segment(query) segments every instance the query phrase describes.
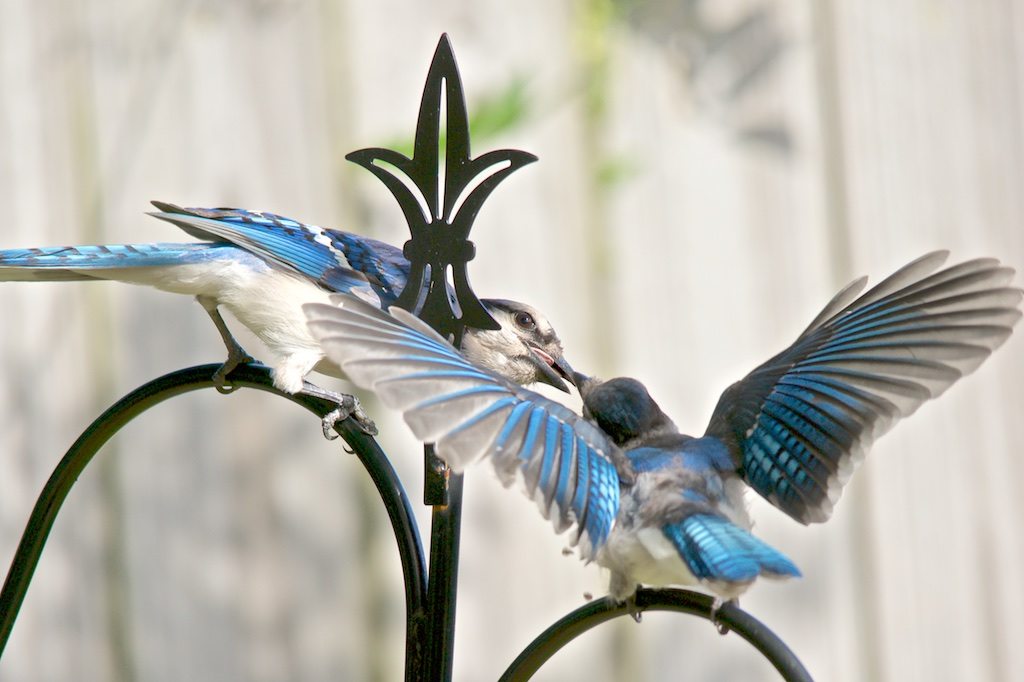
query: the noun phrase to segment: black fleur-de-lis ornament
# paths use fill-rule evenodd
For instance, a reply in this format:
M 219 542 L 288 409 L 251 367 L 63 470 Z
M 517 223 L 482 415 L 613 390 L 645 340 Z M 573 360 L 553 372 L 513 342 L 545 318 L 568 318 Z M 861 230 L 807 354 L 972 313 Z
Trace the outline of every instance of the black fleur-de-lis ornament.
M 475 247 L 467 237 L 482 204 L 499 183 L 518 168 L 537 160 L 536 156 L 520 150 L 495 150 L 474 159 L 470 155 L 470 129 L 462 84 L 448 36 L 444 34 L 439 41 L 425 83 L 419 111 L 412 159 L 392 149 L 368 148 L 349 153 L 346 158 L 372 172 L 386 185 L 398 202 L 409 226 L 412 238 L 404 244 L 404 254 L 411 264 L 410 277 L 396 304 L 419 316 L 457 344 L 465 325 L 489 330 L 499 327 L 474 294 L 468 280 L 467 263 L 475 257 Z M 446 127 L 444 165 L 440 164 L 442 94 L 446 105 Z M 399 170 L 411 184 L 407 184 L 387 166 Z M 439 195 L 442 172 L 444 178 L 443 195 Z M 446 279 L 450 265 L 453 283 Z

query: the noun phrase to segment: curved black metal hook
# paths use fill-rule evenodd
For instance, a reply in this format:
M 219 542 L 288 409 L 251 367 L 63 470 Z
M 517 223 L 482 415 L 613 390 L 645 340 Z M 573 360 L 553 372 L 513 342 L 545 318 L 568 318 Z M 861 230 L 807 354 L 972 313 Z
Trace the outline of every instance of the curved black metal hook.
M 36 502 L 0 593 L 0 657 L 3 652 L 54 521 L 73 484 L 99 449 L 125 425 L 150 408 L 180 394 L 215 386 L 212 377 L 220 365 L 208 364 L 172 372 L 147 383 L 124 396 L 90 424 L 70 448 L 52 473 Z M 406 640 L 406 662 L 416 660 L 421 656 L 419 640 L 427 586 L 427 578 L 423 549 L 410 501 L 391 463 L 373 438 L 362 432 L 358 425 L 348 419 L 335 425 L 335 429 L 353 450 L 371 477 L 385 505 L 395 535 L 405 580 L 407 625 Z M 236 368 L 229 377 L 233 386 L 259 389 L 289 399 L 322 418 L 337 406 L 331 401 L 307 395 L 283 393 L 273 386 L 269 368 L 256 364 L 246 364 Z
M 694 615 L 725 626 L 750 643 L 770 662 L 785 680 L 792 682 L 813 682 L 809 673 L 789 647 L 763 623 L 733 604 L 726 603 L 715 614 L 712 610 L 714 600 L 710 596 L 692 591 L 679 589 L 641 589 L 636 592 L 634 603 L 618 603 L 608 597 L 587 604 L 573 611 L 555 623 L 534 640 L 513 662 L 501 677 L 499 682 L 519 682 L 527 680 L 556 653 L 572 640 L 598 625 L 621 616 L 629 616 L 646 611 L 672 611 Z

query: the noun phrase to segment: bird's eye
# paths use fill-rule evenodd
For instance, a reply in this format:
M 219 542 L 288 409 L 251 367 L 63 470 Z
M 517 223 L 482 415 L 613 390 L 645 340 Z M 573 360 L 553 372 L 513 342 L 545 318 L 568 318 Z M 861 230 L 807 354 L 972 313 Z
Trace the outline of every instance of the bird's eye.
M 536 323 L 532 315 L 528 312 L 520 311 L 514 317 L 514 321 L 517 326 L 525 330 L 532 330 L 536 328 Z

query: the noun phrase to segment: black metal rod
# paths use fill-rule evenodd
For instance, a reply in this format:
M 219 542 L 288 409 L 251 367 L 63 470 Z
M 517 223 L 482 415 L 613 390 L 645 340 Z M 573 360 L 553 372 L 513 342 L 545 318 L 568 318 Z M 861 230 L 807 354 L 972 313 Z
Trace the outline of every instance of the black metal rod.
M 690 590 L 672 589 L 638 589 L 634 604 L 618 603 L 607 597 L 587 604 L 573 611 L 555 623 L 534 640 L 515 660 L 500 678 L 500 682 L 520 682 L 530 679 L 551 657 L 572 640 L 596 626 L 615 618 L 649 610 L 681 612 L 701 617 L 724 626 L 750 643 L 774 666 L 784 680 L 792 682 L 813 682 L 809 673 L 789 647 L 763 623 L 738 607 L 726 602 L 715 616 L 712 612 L 713 598 Z
M 426 641 L 427 653 L 423 675 L 419 679 L 434 682 L 446 682 L 451 681 L 454 661 L 455 619 L 456 611 L 463 490 L 463 476 L 449 471 L 447 493 L 447 504 L 433 507 L 432 516 L 427 609 L 428 615 Z
M 99 449 L 124 426 L 146 410 L 177 395 L 214 386 L 212 376 L 220 365 L 210 364 L 176 371 L 155 379 L 127 394 L 91 423 L 58 463 L 38 498 L 14 556 L 11 566 L 0 593 L 0 657 L 2 655 L 57 514 L 76 480 Z M 422 618 L 426 594 L 426 571 L 422 544 L 410 501 L 390 462 L 372 437 L 366 435 L 348 419 L 334 427 L 355 453 L 371 477 L 384 503 L 394 531 L 405 580 L 407 621 L 406 661 L 415 660 L 419 646 L 417 621 Z M 259 389 L 291 400 L 322 417 L 337 406 L 329 401 L 312 396 L 286 394 L 273 387 L 269 369 L 260 365 L 242 365 L 229 376 L 232 386 Z

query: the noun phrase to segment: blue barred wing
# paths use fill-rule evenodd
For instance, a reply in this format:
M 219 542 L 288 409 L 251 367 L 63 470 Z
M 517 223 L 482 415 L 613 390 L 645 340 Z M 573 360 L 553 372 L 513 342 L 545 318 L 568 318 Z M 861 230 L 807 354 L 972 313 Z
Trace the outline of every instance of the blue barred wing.
M 791 346 L 727 389 L 719 400 L 706 433 L 727 443 L 739 472 L 754 489 L 793 518 L 804 523 L 826 521 L 846 482 L 871 442 L 931 398 L 937 397 L 958 379 L 976 369 L 1008 336 L 1020 317 L 1021 290 L 1008 286 L 1014 271 L 993 259 L 977 259 L 939 270 L 948 253 L 936 251 L 910 263 L 857 298 L 866 281 L 858 280 L 839 293 Z
M 329 358 L 340 365 L 355 383 L 374 391 L 387 406 L 399 410 L 418 439 L 435 445 L 437 454 L 458 473 L 480 458 L 489 459 L 503 484 L 507 486 L 518 480 L 559 533 L 576 524 L 574 543 L 579 545 L 582 556 L 591 561 L 612 530 L 619 507 L 619 475 L 613 462 L 616 446 L 596 427 L 562 405 L 470 364 L 455 348 L 423 322 L 403 309 L 391 308 L 390 315 L 351 296 L 332 297 L 338 306 L 311 304 L 305 306 L 310 328 Z

